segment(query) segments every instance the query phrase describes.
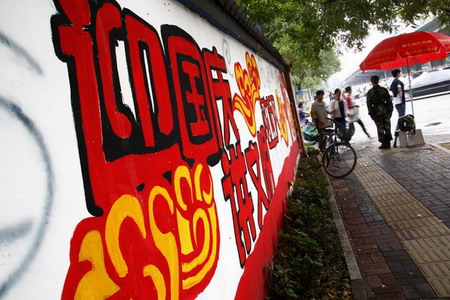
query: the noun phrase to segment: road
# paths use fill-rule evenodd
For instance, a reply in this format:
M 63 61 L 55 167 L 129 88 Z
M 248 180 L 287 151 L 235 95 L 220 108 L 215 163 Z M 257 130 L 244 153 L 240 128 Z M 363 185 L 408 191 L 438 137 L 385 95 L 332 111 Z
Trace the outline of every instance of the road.
M 416 127 L 421 129 L 426 142 L 430 142 L 434 143 L 441 142 L 446 142 L 450 141 L 450 94 L 435 97 L 417 100 L 413 102 L 414 108 L 414 113 L 416 121 Z M 360 119 L 362 120 L 372 137 L 377 137 L 376 127 L 367 112 L 367 108 L 365 104 L 365 98 L 360 101 Z M 355 123 L 356 131 L 352 141 L 355 142 L 361 142 L 369 139 L 367 137 L 363 132 L 359 125 Z M 398 117 L 396 110 L 395 109 L 391 120 L 392 132 L 394 132 L 395 127 Z M 406 103 L 407 108 L 406 113 L 411 114 L 411 102 Z

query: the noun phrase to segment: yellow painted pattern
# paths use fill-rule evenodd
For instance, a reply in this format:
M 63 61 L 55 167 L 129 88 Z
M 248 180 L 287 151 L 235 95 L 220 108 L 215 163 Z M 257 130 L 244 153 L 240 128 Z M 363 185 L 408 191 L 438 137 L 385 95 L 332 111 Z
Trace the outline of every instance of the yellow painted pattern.
M 110 278 L 106 270 L 105 265 L 104 254 L 101 235 L 97 230 L 93 230 L 88 232 L 84 238 L 81 245 L 79 255 L 79 261 L 82 262 L 87 260 L 91 262 L 92 266 L 91 270 L 83 276 L 78 285 L 73 299 L 80 300 L 104 299 L 114 294 L 120 289 Z
M 200 254 L 190 262 L 187 262 L 182 265 L 182 271 L 187 273 L 191 271 L 195 268 L 202 264 L 206 259 L 209 251 L 210 241 L 210 233 L 209 222 L 206 215 L 205 211 L 200 209 L 195 212 L 193 223 L 194 225 L 194 232 L 197 232 L 197 228 L 198 220 L 202 219 L 204 226 L 205 238 L 202 249 Z M 194 241 L 197 246 L 197 238 L 194 234 L 195 241 Z
M 202 280 L 211 269 L 216 259 L 217 254 L 218 239 L 217 232 L 217 217 L 215 204 L 208 209 L 208 214 L 211 218 L 211 232 L 213 233 L 212 244 L 211 254 L 208 260 L 202 269 L 194 276 L 187 279 L 183 281 L 183 289 L 188 289 L 196 284 Z
M 164 256 L 168 265 L 169 269 L 171 299 L 179 299 L 179 260 L 178 249 L 176 239 L 172 232 L 164 233 L 160 231 L 157 224 L 154 216 L 156 212 L 154 209 L 154 203 L 157 196 L 162 197 L 166 202 L 170 209 L 170 213 L 174 214 L 174 203 L 166 189 L 156 185 L 152 190 L 149 197 L 149 208 L 150 228 L 157 248 Z
M 193 198 L 192 182 L 189 170 L 186 166 L 179 166 L 176 171 L 174 177 L 175 192 L 178 206 L 184 211 L 188 211 L 188 206 L 185 202 L 182 195 L 181 188 L 181 180 L 184 179 L 187 183 L 191 191 L 191 202 Z M 182 216 L 181 212 L 177 211 L 176 215 L 178 224 L 179 235 L 181 247 L 181 253 L 185 255 L 193 252 L 194 250 L 192 243 L 192 238 L 190 230 L 190 222 Z
M 120 248 L 120 231 L 125 219 L 131 219 L 138 228 L 144 241 L 148 236 L 152 239 L 156 249 L 151 251 L 158 251 L 163 255 L 164 260 L 143 266 L 142 277 L 150 277 L 155 284 L 158 299 L 180 299 L 180 288 L 186 291 L 204 281 L 205 277 L 211 272 L 218 257 L 219 232 L 218 227 L 216 206 L 213 200 L 213 188 L 212 177 L 208 168 L 201 164 L 196 164 L 193 170 L 184 165 L 178 167 L 174 173 L 173 191 L 169 191 L 165 187 L 155 186 L 151 189 L 148 200 L 148 216 L 144 215 L 143 206 L 136 197 L 129 195 L 123 195 L 114 203 L 106 217 L 104 238 L 98 230 L 89 231 L 85 236 L 80 247 L 79 256 L 79 262 L 89 260 L 92 264 L 92 269 L 83 276 L 77 286 L 75 295 L 75 299 L 103 299 L 115 293 L 121 289 L 112 279 L 111 272 L 115 271 L 120 278 L 128 276 L 129 270 Z M 173 227 L 163 231 L 156 218 L 161 201 L 165 201 L 169 210 L 165 214 Z M 105 263 L 109 259 L 115 269 L 107 269 Z M 103 241 L 106 245 L 105 253 L 103 249 Z M 161 268 L 162 264 L 166 264 L 167 268 Z M 186 200 L 183 196 L 190 196 Z M 154 206 L 157 200 L 159 205 Z
M 144 277 L 151 277 L 154 283 L 157 290 L 157 294 L 158 300 L 165 300 L 166 298 L 166 290 L 164 278 L 162 274 L 158 268 L 153 265 L 148 265 L 144 267 L 143 272 Z
M 289 143 L 289 139 L 287 122 L 286 115 L 284 109 L 284 102 L 281 98 L 278 93 L 278 91 L 275 91 L 275 93 L 277 104 L 279 116 L 280 132 L 281 136 L 285 141 L 287 145 Z
M 256 103 L 260 98 L 260 91 L 261 83 L 257 64 L 253 55 L 246 53 L 246 62 L 247 70 L 243 70 L 240 63 L 236 63 L 234 68 L 236 79 L 240 94 L 235 94 L 233 98 L 233 106 L 235 110 L 239 111 L 242 115 L 252 136 L 256 136 L 256 126 L 255 107 Z
M 105 236 L 108 253 L 119 277 L 125 277 L 128 272 L 128 268 L 120 250 L 119 239 L 120 228 L 125 218 L 130 217 L 135 222 L 139 229 L 143 238 L 146 239 L 146 233 L 143 213 L 139 201 L 134 197 L 130 195 L 123 195 L 113 205 L 109 213 L 106 221 Z

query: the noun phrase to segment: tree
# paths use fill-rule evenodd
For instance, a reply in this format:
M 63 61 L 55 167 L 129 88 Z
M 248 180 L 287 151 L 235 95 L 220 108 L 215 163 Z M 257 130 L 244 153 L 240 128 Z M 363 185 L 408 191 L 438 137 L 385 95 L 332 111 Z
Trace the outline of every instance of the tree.
M 323 38 L 310 28 L 318 28 L 321 24 L 320 18 L 311 18 L 310 15 L 315 13 L 316 9 L 313 2 L 306 4 L 299 4 L 298 1 L 290 0 L 237 0 L 240 5 L 253 21 L 259 24 L 263 27 L 266 36 L 274 45 L 278 49 L 282 56 L 293 62 L 292 75 L 295 88 L 308 87 L 314 88 L 319 85 L 331 75 L 339 69 L 339 60 L 334 45 L 330 42 L 325 44 L 321 42 Z
M 450 0 L 309 0 L 236 0 L 252 20 L 262 26 L 267 37 L 285 58 L 293 62 L 292 74 L 303 86 L 305 78 L 314 82 L 320 82 L 320 74 L 324 80 L 339 69 L 337 57 L 337 45 L 342 45 L 359 50 L 363 48 L 363 42 L 369 32 L 369 28 L 373 26 L 382 31 L 393 32 L 398 28 L 399 21 L 408 24 L 413 24 L 420 19 L 431 16 L 435 16 L 445 25 L 450 25 Z
M 334 49 L 329 50 L 324 50 L 320 51 L 318 58 L 317 65 L 313 64 L 307 65 L 307 61 L 300 65 L 301 69 L 304 64 L 308 66 L 302 70 L 300 75 L 299 72 L 296 68 L 293 68 L 293 74 L 294 78 L 299 77 L 298 81 L 293 80 L 293 84 L 298 87 L 305 87 L 310 88 L 314 90 L 324 85 L 326 81 L 329 77 L 340 69 L 340 61 L 338 56 Z

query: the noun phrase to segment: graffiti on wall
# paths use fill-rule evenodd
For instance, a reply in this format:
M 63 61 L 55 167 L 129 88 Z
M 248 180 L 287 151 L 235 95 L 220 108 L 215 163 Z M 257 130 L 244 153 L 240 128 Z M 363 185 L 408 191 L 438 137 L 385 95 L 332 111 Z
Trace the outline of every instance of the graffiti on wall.
M 43 240 L 48 225 L 53 204 L 54 186 L 54 175 L 50 157 L 46 143 L 39 129 L 33 121 L 19 106 L 0 95 L 0 135 L 4 142 L 0 148 L 3 156 L 0 160 L 0 169 L 3 175 L 0 187 L 3 196 L 2 207 L 0 211 L 0 264 L 1 268 L 0 277 L 0 297 L 1 299 L 26 271 L 38 252 Z M 22 170 L 27 168 L 26 177 Z M 26 52 L 19 52 L 20 55 Z
M 87 209 L 93 216 L 81 221 L 75 230 L 70 247 L 70 264 L 63 291 L 63 299 L 113 297 L 119 299 L 136 297 L 164 299 L 193 298 L 205 289 L 214 274 L 218 261 L 220 245 L 219 214 L 216 201 L 226 201 L 230 207 L 239 262 L 242 269 L 254 247 L 258 232 L 264 227 L 264 213 L 269 210 L 276 183 L 270 153 L 283 138 L 287 146 L 294 139 L 295 129 L 283 76 L 280 72 L 280 91 L 264 97 L 260 95 L 261 80 L 255 57 L 247 51 L 243 68 L 239 62 L 234 63 L 234 75 L 239 91 L 231 92 L 226 60 L 215 47 L 202 49 L 186 31 L 174 25 L 162 25 L 160 32 L 134 13 L 113 1 L 54 0 L 59 13 L 52 18 L 53 41 L 57 57 L 67 64 L 71 88 L 71 98 L 83 177 Z M 117 50 L 120 44 L 124 45 L 128 76 L 133 98 L 133 109 L 125 103 L 117 61 L 120 54 Z M 245 145 L 241 143 L 240 131 L 235 114 L 241 114 L 253 139 Z M 221 166 L 221 191 L 214 191 L 212 167 Z M 256 120 L 257 101 L 262 112 L 263 124 L 258 128 Z M 250 192 L 250 184 L 256 191 L 255 195 Z

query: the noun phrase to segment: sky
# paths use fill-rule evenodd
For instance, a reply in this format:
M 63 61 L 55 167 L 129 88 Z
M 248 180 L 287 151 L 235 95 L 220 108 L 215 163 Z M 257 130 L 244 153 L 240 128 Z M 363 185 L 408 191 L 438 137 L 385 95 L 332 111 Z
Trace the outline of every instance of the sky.
M 332 80 L 338 80 L 338 83 L 343 80 L 349 75 L 356 69 L 359 68 L 359 64 L 363 61 L 372 49 L 381 41 L 386 38 L 390 37 L 391 35 L 387 33 L 382 33 L 372 28 L 369 32 L 369 36 L 365 39 L 364 43 L 365 47 L 362 51 L 356 53 L 354 49 L 349 49 L 345 47 L 341 47 L 341 53 L 344 54 L 340 56 L 341 66 L 341 71 L 332 75 Z
M 328 86 L 332 86 L 335 87 L 354 71 L 358 68 L 360 63 L 364 60 L 369 53 L 378 43 L 387 38 L 398 34 L 411 32 L 418 29 L 408 26 L 398 32 L 393 34 L 385 33 L 378 31 L 374 28 L 370 29 L 368 37 L 364 41 L 365 48 L 361 51 L 356 53 L 354 49 L 349 49 L 345 47 L 341 47 L 341 53 L 344 53 L 340 56 L 341 64 L 341 71 L 332 75 L 327 82 Z

